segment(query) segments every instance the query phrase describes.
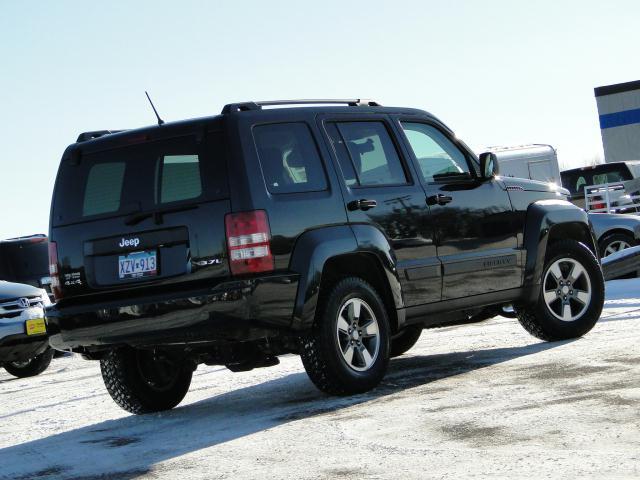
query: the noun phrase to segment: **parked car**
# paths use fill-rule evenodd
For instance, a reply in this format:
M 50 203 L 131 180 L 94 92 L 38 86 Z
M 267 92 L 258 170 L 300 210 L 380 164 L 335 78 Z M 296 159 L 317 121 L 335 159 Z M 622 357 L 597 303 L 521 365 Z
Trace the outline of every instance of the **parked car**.
M 638 210 L 632 197 L 638 194 L 635 186 L 631 192 L 624 188 L 624 182 L 640 178 L 640 159 L 635 161 L 615 162 L 571 169 L 561 172 L 562 185 L 569 190 L 572 202 L 581 208 L 586 209 L 585 194 L 585 187 L 607 184 L 620 184 L 613 188 L 609 188 L 610 205 L 613 210 L 621 213 Z M 605 208 L 604 192 L 600 198 L 600 202 L 591 206 L 601 209 Z
M 220 115 L 121 132 L 86 132 L 63 153 L 54 190 L 49 237 L 52 284 L 57 303 L 48 309 L 51 346 L 81 353 L 85 358 L 99 360 L 105 385 L 115 402 L 129 412 L 142 413 L 172 408 L 184 398 L 197 364 L 225 365 L 234 372 L 276 364 L 281 354 L 298 353 L 310 378 L 323 392 L 340 395 L 364 392 L 376 386 L 384 376 L 390 357 L 401 355 L 416 343 L 424 327 L 465 322 L 484 307 L 515 303 L 519 321 L 528 332 L 546 341 L 580 337 L 596 324 L 604 302 L 604 282 L 586 212 L 569 203 L 559 186 L 530 180 L 495 177 L 498 161 L 492 152 L 477 156 L 436 117 L 417 109 L 382 107 L 372 101 L 313 101 L 230 103 Z M 288 106 L 309 103 L 345 103 L 341 106 Z
M 48 264 L 48 239 L 46 235 L 38 234 L 22 237 L 0 240 L 0 279 L 12 282 L 27 284 L 50 291 L 50 280 Z
M 54 353 L 48 344 L 44 308 L 50 304 L 49 296 L 46 291 L 29 285 L 0 281 L 0 366 L 13 376 L 20 377 L 27 377 L 41 374 L 49 365 Z
M 640 244 L 640 217 L 635 215 L 596 213 L 591 213 L 589 216 L 598 245 L 600 256 L 604 258 L 609 255 L 618 251 Z
M 505 176 L 523 178 L 545 182 L 554 183 L 558 185 L 561 183 L 559 165 L 556 151 L 551 145 L 541 144 L 532 144 L 530 145 L 500 147 L 490 147 L 486 150 L 492 152 L 496 155 L 500 165 L 500 175 Z

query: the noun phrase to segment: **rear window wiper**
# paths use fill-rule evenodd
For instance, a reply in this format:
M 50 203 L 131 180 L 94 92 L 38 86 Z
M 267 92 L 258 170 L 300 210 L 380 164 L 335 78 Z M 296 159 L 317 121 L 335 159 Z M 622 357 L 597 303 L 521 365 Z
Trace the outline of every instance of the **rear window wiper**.
M 162 216 L 165 214 L 175 213 L 185 211 L 197 209 L 198 205 L 189 204 L 191 205 L 184 205 L 164 208 L 146 212 L 139 212 L 131 214 L 125 218 L 125 224 L 130 226 L 135 225 L 148 218 L 153 217 L 156 224 L 161 224 L 163 221 Z

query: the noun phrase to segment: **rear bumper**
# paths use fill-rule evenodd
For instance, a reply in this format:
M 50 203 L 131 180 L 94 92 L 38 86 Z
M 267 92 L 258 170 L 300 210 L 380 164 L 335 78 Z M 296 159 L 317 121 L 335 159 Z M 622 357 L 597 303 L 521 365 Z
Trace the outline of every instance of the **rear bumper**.
M 46 310 L 51 344 L 56 349 L 82 349 L 115 345 L 129 345 L 133 346 L 194 344 L 241 341 L 272 336 L 280 330 L 290 329 L 297 291 L 298 274 L 276 275 L 254 279 L 228 282 L 203 290 L 196 290 L 168 295 L 140 298 L 107 303 L 71 306 L 67 307 L 55 305 Z

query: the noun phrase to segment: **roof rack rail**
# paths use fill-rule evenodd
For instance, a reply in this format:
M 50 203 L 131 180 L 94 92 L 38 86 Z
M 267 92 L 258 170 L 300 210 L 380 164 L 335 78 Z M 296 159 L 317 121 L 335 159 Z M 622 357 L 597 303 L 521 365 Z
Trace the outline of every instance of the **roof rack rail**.
M 124 131 L 125 130 L 101 130 L 95 131 L 84 132 L 79 135 L 76 141 L 78 143 L 94 139 L 101 137 L 105 135 L 112 134 Z
M 349 106 L 380 106 L 379 103 L 370 99 L 301 99 L 299 100 L 277 100 L 265 101 L 245 102 L 226 104 L 222 111 L 222 114 L 253 110 L 260 110 L 264 106 L 289 105 L 339 104 L 345 104 Z

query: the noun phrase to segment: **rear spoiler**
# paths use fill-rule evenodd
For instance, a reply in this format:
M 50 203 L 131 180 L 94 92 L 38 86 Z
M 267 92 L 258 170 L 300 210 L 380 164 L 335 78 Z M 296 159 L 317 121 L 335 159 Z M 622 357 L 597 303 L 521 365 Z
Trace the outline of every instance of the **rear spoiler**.
M 101 130 L 95 131 L 84 132 L 79 135 L 75 143 L 79 143 L 94 139 L 101 137 L 105 135 L 117 133 L 121 132 L 126 130 Z

